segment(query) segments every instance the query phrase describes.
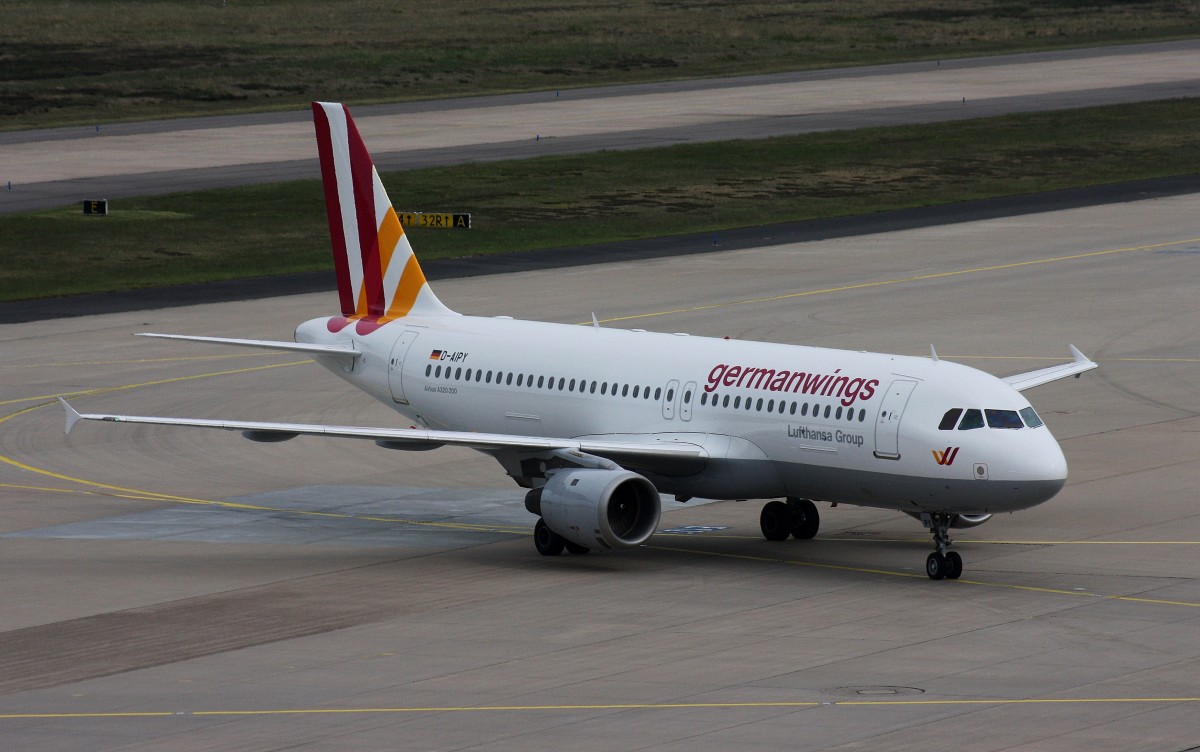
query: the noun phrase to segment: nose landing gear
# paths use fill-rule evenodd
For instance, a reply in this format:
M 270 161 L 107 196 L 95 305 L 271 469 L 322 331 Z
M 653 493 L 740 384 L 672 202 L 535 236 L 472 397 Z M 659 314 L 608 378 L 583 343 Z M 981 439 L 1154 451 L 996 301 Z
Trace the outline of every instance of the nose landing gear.
M 942 513 L 921 514 L 922 522 L 930 529 L 937 550 L 929 555 L 926 561 L 926 572 L 930 579 L 934 580 L 949 579 L 957 579 L 961 576 L 963 569 L 963 563 L 960 555 L 956 552 L 946 550 L 952 543 L 948 533 L 949 528 L 954 519 L 954 515 Z

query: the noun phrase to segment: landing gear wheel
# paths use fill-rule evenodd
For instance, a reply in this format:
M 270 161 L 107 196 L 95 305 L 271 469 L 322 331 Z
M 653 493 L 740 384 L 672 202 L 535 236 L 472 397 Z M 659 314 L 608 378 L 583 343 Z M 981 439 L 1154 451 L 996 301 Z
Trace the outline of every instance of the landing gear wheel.
M 564 547 L 567 552 L 573 555 L 584 555 L 590 552 L 589 548 L 564 539 Z
M 957 580 L 961 576 L 963 569 L 963 564 L 961 556 L 956 552 L 952 551 L 945 554 L 947 568 L 945 574 L 946 579 Z
M 543 519 L 539 518 L 535 526 L 533 535 L 535 547 L 539 553 L 545 556 L 557 556 L 562 553 L 567 543 L 565 539 L 548 528 Z
M 792 511 L 786 503 L 779 501 L 771 501 L 764 506 L 760 515 L 760 528 L 766 540 L 779 541 L 784 541 L 790 536 L 792 529 Z
M 930 579 L 935 580 L 941 580 L 946 576 L 949 565 L 946 556 L 938 552 L 934 552 L 929 555 L 926 562 L 926 572 Z
M 818 510 L 814 502 L 804 499 L 790 500 L 789 506 L 793 514 L 793 522 L 790 534 L 798 540 L 808 540 L 814 538 L 819 529 L 820 519 Z

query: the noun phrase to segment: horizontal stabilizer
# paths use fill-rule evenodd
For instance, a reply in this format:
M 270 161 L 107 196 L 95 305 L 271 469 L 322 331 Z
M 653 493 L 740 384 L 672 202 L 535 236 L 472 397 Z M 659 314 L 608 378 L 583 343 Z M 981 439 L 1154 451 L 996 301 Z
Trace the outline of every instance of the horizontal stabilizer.
M 1072 345 L 1068 345 L 1074 361 L 1068 363 L 1006 377 L 1002 379 L 1007 384 L 1018 391 L 1024 391 L 1048 383 L 1073 376 L 1078 376 L 1084 372 L 1097 368 L 1098 364 L 1088 358 Z
M 289 352 L 296 352 L 320 355 L 336 355 L 354 358 L 361 357 L 361 352 L 350 347 L 335 345 L 326 345 L 279 341 L 228 338 L 150 333 L 139 333 L 135 336 L 211 343 Z

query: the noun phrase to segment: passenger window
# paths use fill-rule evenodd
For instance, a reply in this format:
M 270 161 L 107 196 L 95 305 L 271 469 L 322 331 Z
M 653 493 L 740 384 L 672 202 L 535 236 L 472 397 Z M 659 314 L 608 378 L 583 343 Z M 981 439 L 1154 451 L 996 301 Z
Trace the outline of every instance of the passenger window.
M 773 399 L 769 401 L 768 400 L 767 408 L 767 412 L 773 412 L 774 410 L 774 401 Z
M 639 397 L 640 390 L 640 386 L 639 385 L 635 385 L 633 389 L 633 393 L 632 395 L 635 399 Z
M 1024 419 L 1025 424 L 1030 428 L 1036 428 L 1044 425 L 1043 421 L 1039 417 L 1034 409 L 1030 406 L 1019 411 L 1020 416 Z
M 667 393 L 666 398 L 667 402 L 673 402 L 674 398 L 674 394 L 673 389 L 669 389 Z
M 1004 429 L 1019 429 L 1024 426 L 1017 412 L 1012 410 L 1005 410 L 985 409 L 986 418 L 989 428 Z
M 824 416 L 827 420 L 830 417 L 831 407 L 828 405 L 826 405 L 824 411 Z
M 622 389 L 621 396 L 624 397 L 628 397 L 629 393 L 629 387 L 627 384 L 623 385 L 622 384 Z
M 865 422 L 866 413 L 865 409 L 860 409 L 859 414 L 859 422 Z
M 984 423 L 982 411 L 975 409 L 967 409 L 961 422 L 958 427 L 958 430 L 970 430 L 984 427 Z
M 941 430 L 952 430 L 955 426 L 963 411 L 962 408 L 952 408 L 945 413 L 938 427 Z
M 513 383 L 513 373 L 510 371 L 507 375 L 506 381 L 506 385 L 512 385 Z
M 730 397 L 727 393 L 723 398 L 722 403 L 722 407 L 728 408 L 730 401 Z
M 430 376 L 432 370 L 432 366 L 428 364 L 425 370 L 425 374 L 427 377 Z
M 801 407 L 801 416 L 807 416 L 809 407 L 808 403 L 803 403 Z
M 734 409 L 736 409 L 740 408 L 741 397 L 740 396 L 736 396 L 733 405 Z
M 537 381 L 537 386 L 538 388 L 542 388 L 544 383 L 544 377 L 542 376 L 538 376 Z
M 789 411 L 791 415 L 795 415 L 797 410 L 797 403 L 793 402 L 790 405 L 790 409 Z

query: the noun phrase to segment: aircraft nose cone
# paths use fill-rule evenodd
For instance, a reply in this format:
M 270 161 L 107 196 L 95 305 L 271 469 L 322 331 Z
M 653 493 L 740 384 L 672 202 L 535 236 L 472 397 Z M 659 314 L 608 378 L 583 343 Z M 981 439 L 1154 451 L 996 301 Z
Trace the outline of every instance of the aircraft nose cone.
M 1065 485 L 1068 473 L 1067 463 L 1061 448 L 1052 436 L 1046 433 L 1042 440 L 1027 448 L 1018 462 L 1016 477 L 1029 503 L 1034 504 L 1048 500 L 1058 493 Z

